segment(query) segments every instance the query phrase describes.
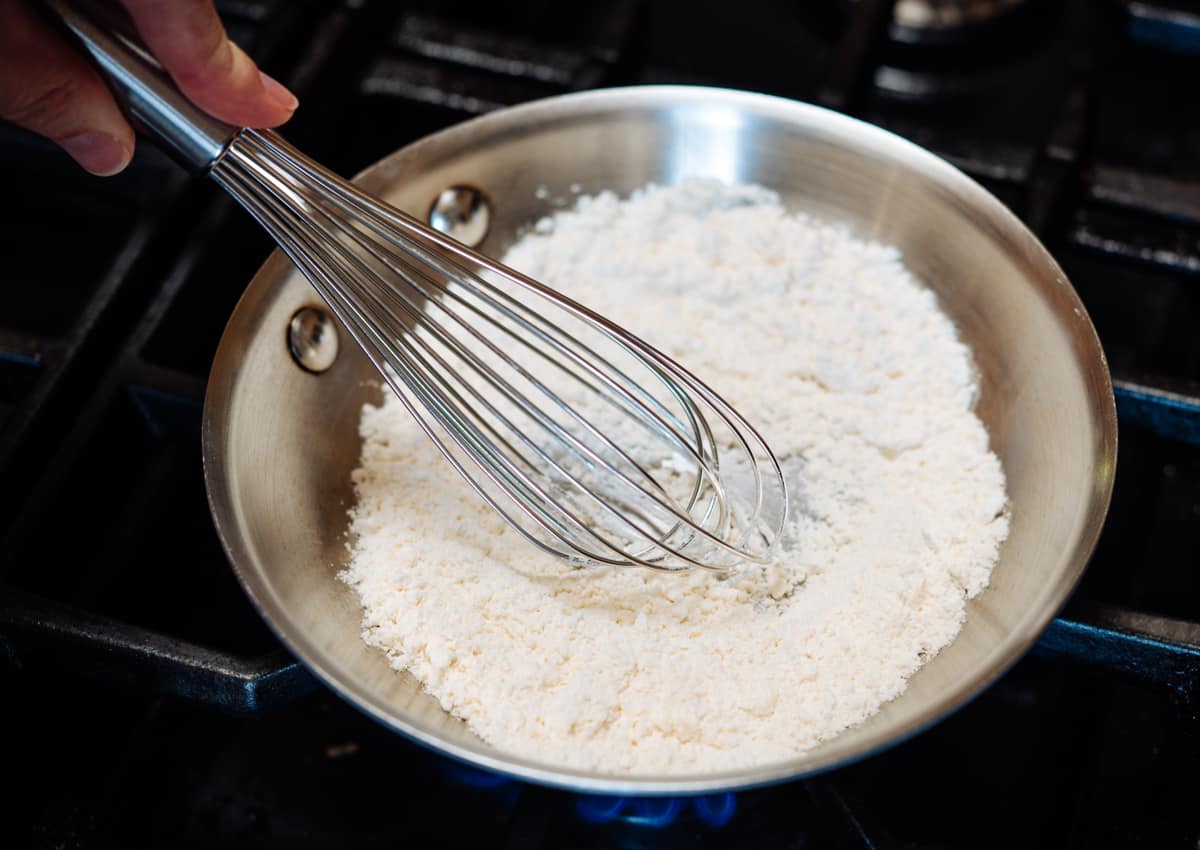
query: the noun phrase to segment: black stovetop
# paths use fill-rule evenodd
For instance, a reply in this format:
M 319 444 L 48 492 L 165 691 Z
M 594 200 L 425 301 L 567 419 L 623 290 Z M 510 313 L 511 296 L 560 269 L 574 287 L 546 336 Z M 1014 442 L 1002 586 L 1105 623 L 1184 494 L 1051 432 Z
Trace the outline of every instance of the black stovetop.
M 222 2 L 232 33 L 267 69 L 297 89 L 304 104 L 286 135 L 333 168 L 348 174 L 425 133 L 484 111 L 536 97 L 597 86 L 647 82 L 695 82 L 751 89 L 822 103 L 893 129 L 948 158 L 987 186 L 1034 228 L 1070 274 L 1100 333 L 1117 381 L 1122 447 L 1111 517 L 1080 590 L 1032 653 L 984 695 L 928 732 L 853 766 L 808 780 L 730 796 L 674 801 L 586 799 L 460 769 L 388 732 L 314 684 L 263 625 L 237 585 L 211 527 L 200 471 L 199 416 L 207 370 L 229 310 L 271 246 L 250 220 L 210 186 L 188 181 L 146 145 L 127 174 L 106 181 L 83 176 L 52 146 L 0 125 L 0 173 L 9 202 L 0 259 L 0 729 L 4 729 L 0 844 L 16 847 L 763 847 L 972 848 L 1125 846 L 1195 848 L 1200 840 L 1200 175 L 1200 5 L 1194 1 L 900 0 L 895 11 L 886 0 L 708 0 L 309 2 Z M 954 7 L 970 9 L 971 24 L 954 25 Z

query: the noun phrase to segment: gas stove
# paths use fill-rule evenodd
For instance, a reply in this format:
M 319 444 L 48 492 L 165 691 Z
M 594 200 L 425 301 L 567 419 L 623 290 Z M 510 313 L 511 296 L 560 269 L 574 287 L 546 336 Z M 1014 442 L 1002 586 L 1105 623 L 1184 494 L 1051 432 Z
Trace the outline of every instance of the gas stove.
M 3 844 L 15 847 L 255 847 L 396 846 L 527 848 L 656 847 L 1196 847 L 1200 837 L 1200 516 L 1200 113 L 1193 90 L 1200 75 L 1200 5 L 1184 0 L 999 2 L 614 0 L 607 2 L 416 0 L 405 2 L 221 2 L 233 37 L 301 95 L 302 107 L 285 134 L 330 167 L 349 174 L 418 137 L 471 116 L 541 96 L 607 85 L 677 82 L 744 88 L 820 103 L 892 129 L 947 158 L 989 188 L 1035 230 L 1070 275 L 1096 325 L 1114 371 L 1122 450 L 1110 520 L 1079 590 L 1031 653 L 980 698 L 927 732 L 863 762 L 814 778 L 741 793 L 682 799 L 587 797 L 531 786 L 450 763 L 375 724 L 319 686 L 266 629 L 234 580 L 209 518 L 201 476 L 199 425 L 206 373 L 227 316 L 271 244 L 215 187 L 189 181 L 146 144 L 127 173 L 105 181 L 86 177 L 52 146 L 0 125 L 0 169 L 10 200 L 0 310 L 0 672 L 8 791 L 1 802 Z

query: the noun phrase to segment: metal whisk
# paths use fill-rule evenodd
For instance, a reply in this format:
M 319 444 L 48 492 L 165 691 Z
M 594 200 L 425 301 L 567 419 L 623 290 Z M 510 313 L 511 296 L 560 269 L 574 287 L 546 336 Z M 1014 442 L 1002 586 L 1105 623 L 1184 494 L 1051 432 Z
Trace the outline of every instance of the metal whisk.
M 94 58 L 135 120 L 188 169 L 211 176 L 257 219 L 307 278 L 435 445 L 466 482 L 519 533 L 541 549 L 579 563 L 677 570 L 693 567 L 725 571 L 744 561 L 764 562 L 782 532 L 788 497 L 779 462 L 756 430 L 716 393 L 665 354 L 586 307 L 393 209 L 310 160 L 272 132 L 233 128 L 216 121 L 191 105 L 111 10 L 54 0 L 46 2 Z

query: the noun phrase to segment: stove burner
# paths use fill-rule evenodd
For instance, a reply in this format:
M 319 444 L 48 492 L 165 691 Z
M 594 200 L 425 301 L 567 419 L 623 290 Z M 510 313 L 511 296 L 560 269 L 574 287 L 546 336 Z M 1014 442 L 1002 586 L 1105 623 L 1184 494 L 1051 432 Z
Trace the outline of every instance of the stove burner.
M 890 35 L 894 40 L 905 43 L 934 43 L 960 40 L 978 28 L 1000 20 L 1025 4 L 1025 0 L 900 0 L 896 4 Z
M 888 37 L 896 43 L 914 47 L 947 46 L 982 40 L 991 40 L 998 34 L 1009 31 L 1017 20 L 1025 17 L 1022 12 L 1036 13 L 1043 4 L 1032 4 L 1026 0 L 897 0 L 888 29 Z M 842 0 L 842 6 L 855 10 L 864 4 L 863 0 Z
M 921 103 L 971 100 L 1029 85 L 1028 74 L 1040 75 L 1032 68 L 1039 63 L 1053 63 L 1053 29 L 1045 16 L 1045 7 L 1019 0 L 898 0 L 889 32 L 892 43 L 883 52 L 873 80 L 876 90 L 894 100 Z
M 673 825 L 678 821 L 697 821 L 707 827 L 718 828 L 725 826 L 733 819 L 737 807 L 735 794 L 727 793 L 681 798 L 669 797 L 639 797 L 584 795 L 575 798 L 575 811 L 586 823 L 594 825 L 619 824 L 650 829 L 664 829 Z M 522 783 L 502 774 L 483 770 L 455 761 L 439 758 L 438 763 L 442 773 L 455 784 L 480 791 L 510 796 L 522 787 Z
M 686 798 L 664 798 L 583 796 L 576 800 L 576 812 L 588 823 L 599 825 L 617 822 L 632 826 L 660 829 L 668 827 L 683 819 L 694 816 L 699 822 L 710 828 L 721 828 L 731 821 L 736 811 L 736 798 L 734 793 L 726 793 Z

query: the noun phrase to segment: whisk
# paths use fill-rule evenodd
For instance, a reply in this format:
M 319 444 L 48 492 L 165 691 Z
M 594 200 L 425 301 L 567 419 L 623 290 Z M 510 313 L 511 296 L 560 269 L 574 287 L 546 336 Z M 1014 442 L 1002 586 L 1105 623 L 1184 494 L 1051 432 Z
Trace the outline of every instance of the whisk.
M 727 571 L 746 561 L 765 563 L 782 532 L 789 502 L 780 464 L 758 432 L 712 389 L 661 351 L 574 300 L 478 252 L 360 190 L 304 156 L 274 132 L 232 128 L 202 113 L 188 102 L 113 9 L 95 4 L 45 0 L 100 68 L 136 123 L 189 170 L 213 178 L 265 228 L 318 293 L 444 457 L 473 490 L 531 544 L 577 564 Z

